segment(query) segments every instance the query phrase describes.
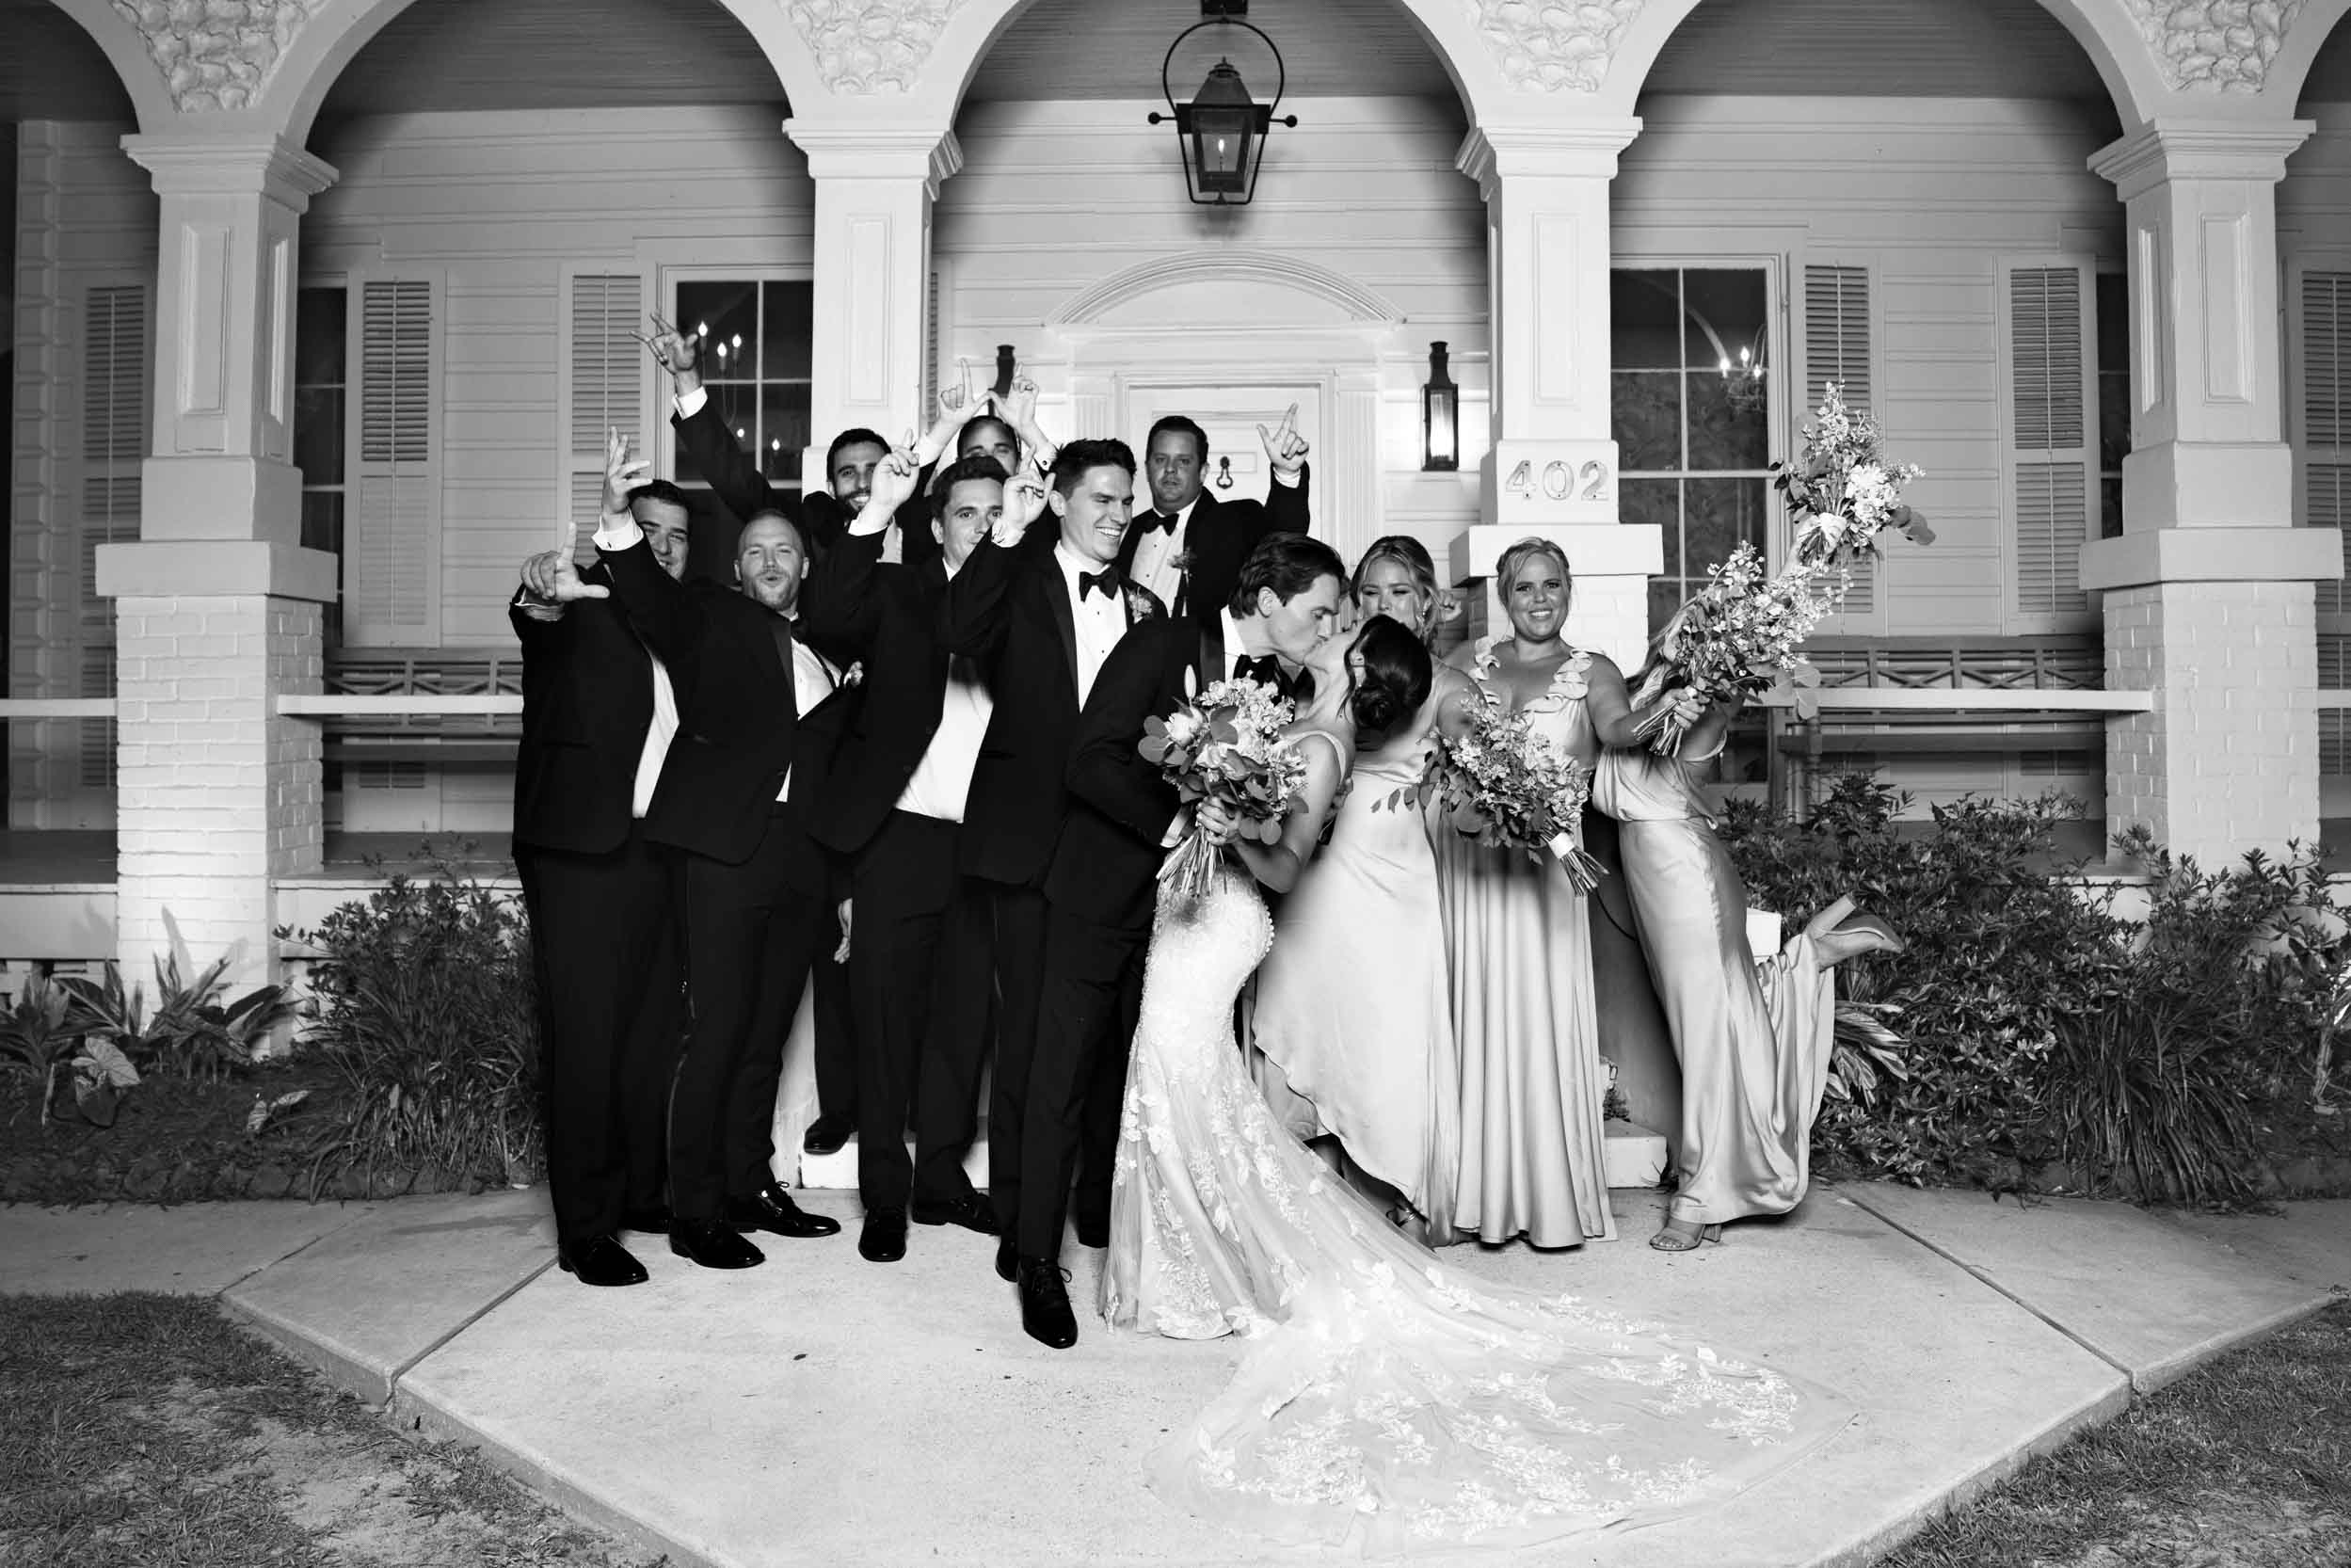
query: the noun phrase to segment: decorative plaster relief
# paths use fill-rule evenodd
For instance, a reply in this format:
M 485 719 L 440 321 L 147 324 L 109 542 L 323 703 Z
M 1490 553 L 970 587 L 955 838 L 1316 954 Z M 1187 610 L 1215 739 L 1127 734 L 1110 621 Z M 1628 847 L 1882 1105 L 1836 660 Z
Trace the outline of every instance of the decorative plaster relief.
M 1518 90 L 1547 92 L 1572 90 L 1592 93 L 1599 91 L 1618 43 L 1642 8 L 1645 0 L 1469 0 L 1475 21 L 1507 80 Z
M 142 35 L 164 77 L 172 101 L 183 113 L 248 108 L 297 32 L 325 0 L 112 0 L 113 8 Z
M 2174 90 L 2250 93 L 2261 91 L 2282 40 L 2308 0 L 2125 0 L 2166 80 Z
M 820 78 L 836 94 L 861 96 L 909 91 L 942 29 L 964 0 L 787 0 L 787 8 L 793 24 L 813 54 Z

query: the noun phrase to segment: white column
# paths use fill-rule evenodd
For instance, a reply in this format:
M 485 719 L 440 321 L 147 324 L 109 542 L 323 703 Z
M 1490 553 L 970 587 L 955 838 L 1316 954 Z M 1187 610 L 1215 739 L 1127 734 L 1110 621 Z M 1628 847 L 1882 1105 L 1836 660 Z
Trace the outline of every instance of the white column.
M 2133 386 L 2133 451 L 2123 464 L 2123 536 L 2086 543 L 2079 553 L 2082 586 L 2103 591 L 2108 686 L 2153 693 L 2154 710 L 2109 723 L 2107 795 L 2110 830 L 2144 823 L 2168 847 L 2216 867 L 2255 847 L 2279 853 L 2290 840 L 2316 843 L 2319 807 L 2312 582 L 2343 573 L 2336 533 L 2294 528 L 2293 459 L 2284 437 L 2274 187 L 2311 123 L 2221 124 L 2157 120 L 2097 153 L 2091 168 L 2115 183 L 2127 207 Z
M 928 423 L 930 411 L 921 407 L 927 343 L 925 308 L 931 255 L 930 216 L 939 185 L 961 167 L 961 152 L 951 131 L 863 124 L 830 124 L 797 117 L 785 122 L 785 131 L 805 152 L 814 184 L 812 445 L 803 464 L 807 484 L 814 490 L 825 487 L 823 461 L 826 445 L 844 428 L 872 428 L 893 443 Z
M 149 976 L 152 956 L 176 952 L 185 969 L 229 955 L 232 984 L 275 977 L 273 879 L 316 869 L 321 856 L 323 800 L 318 727 L 275 713 L 279 694 L 319 690 L 322 605 L 337 594 L 334 556 L 299 547 L 300 472 L 292 466 L 293 333 L 299 216 L 336 175 L 331 168 L 277 137 L 131 136 L 123 147 L 152 177 L 161 200 L 152 456 L 143 466 L 141 540 L 100 549 L 99 592 L 116 600 L 119 712 L 118 948 L 127 980 Z
M 1575 644 L 1607 652 L 1628 668 L 1638 663 L 1647 635 L 1647 581 L 1662 568 L 1662 529 L 1620 524 L 1617 449 L 1610 433 L 1610 191 L 1619 153 L 1639 131 L 1639 120 L 1608 118 L 1540 125 L 1482 125 L 1471 130 L 1457 162 L 1478 183 L 1488 205 L 1492 449 L 1483 471 L 1480 522 L 1456 538 L 1451 562 L 1455 581 L 1488 578 L 1502 548 L 1535 534 L 1562 545 L 1576 580 L 1569 633 Z M 1488 583 L 1488 624 L 1502 626 L 1498 596 Z

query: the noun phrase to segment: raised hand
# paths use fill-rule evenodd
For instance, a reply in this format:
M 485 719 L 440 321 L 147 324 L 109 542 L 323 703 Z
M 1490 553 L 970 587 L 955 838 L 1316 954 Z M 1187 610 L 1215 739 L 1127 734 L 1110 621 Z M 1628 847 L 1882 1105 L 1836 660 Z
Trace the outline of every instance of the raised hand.
M 568 548 L 546 552 L 531 557 L 522 565 L 522 585 L 533 599 L 543 603 L 562 604 L 584 599 L 600 599 L 610 597 L 608 588 L 583 581 L 572 552 Z
M 1019 545 L 1029 529 L 1046 510 L 1048 505 L 1044 482 L 1033 471 L 1026 471 L 1009 479 L 1004 488 L 1002 511 L 990 536 L 1000 548 L 1010 549 Z
M 648 312 L 656 329 L 654 336 L 638 335 L 659 363 L 677 379 L 677 391 L 680 395 L 699 388 L 698 359 L 700 348 L 699 339 L 683 334 L 678 328 L 656 312 Z
M 1039 390 L 1036 383 L 1024 374 L 1016 376 L 1011 383 L 1005 402 L 1005 417 L 1017 434 L 1028 435 L 1033 427 Z
M 1302 472 L 1309 451 L 1309 443 L 1296 432 L 1297 403 L 1292 403 L 1279 425 L 1271 430 L 1261 423 L 1257 428 L 1274 473 L 1293 479 Z
M 876 466 L 872 475 L 866 511 L 877 516 L 892 514 L 913 495 L 917 488 L 920 466 L 909 452 L 902 448 L 890 451 Z
M 612 518 L 629 513 L 629 492 L 635 488 L 636 479 L 651 465 L 644 460 L 632 461 L 629 456 L 630 439 L 623 430 L 614 427 L 609 430 L 602 503 L 604 515 Z
M 937 395 L 939 416 L 942 422 L 951 421 L 959 426 L 977 411 L 970 384 L 971 369 L 969 360 L 959 360 L 960 376 L 956 384 L 941 386 Z

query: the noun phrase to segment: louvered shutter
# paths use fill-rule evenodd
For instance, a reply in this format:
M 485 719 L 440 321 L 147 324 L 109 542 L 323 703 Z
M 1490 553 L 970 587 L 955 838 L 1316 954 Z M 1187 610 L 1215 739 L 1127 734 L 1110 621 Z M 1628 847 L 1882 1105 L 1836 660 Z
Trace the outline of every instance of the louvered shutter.
M 941 334 L 941 279 L 938 267 L 933 264 L 926 272 L 924 366 L 925 370 L 922 412 L 926 420 L 936 408 L 941 360 L 947 347 Z
M 1868 413 L 1873 407 L 1869 282 L 1867 268 L 1859 265 L 1807 264 L 1804 270 L 1804 366 L 1805 402 L 1799 423 L 1820 408 L 1829 385 L 1836 385 L 1847 408 Z M 1878 563 L 1866 557 L 1856 564 L 1841 613 L 1847 616 L 1874 616 L 1878 608 Z
M 2310 271 L 2302 275 L 2299 295 L 2302 353 L 2301 395 L 2304 526 L 2332 529 L 2351 541 L 2351 272 Z M 2321 615 L 2351 614 L 2351 588 L 2339 579 L 2317 583 L 2315 609 Z
M 2087 536 L 2093 456 L 2084 345 L 2086 279 L 2080 264 L 2014 266 L 2008 272 L 2008 392 L 2014 538 L 2013 574 L 2018 616 L 2044 620 L 2085 615 L 2089 603 L 2078 582 L 2078 552 Z
M 134 541 L 138 537 L 142 463 L 149 450 L 147 289 L 142 283 L 93 287 L 85 295 L 82 466 L 76 536 L 72 693 L 86 699 L 116 696 L 115 630 L 112 604 L 97 594 L 96 553 L 104 544 Z M 77 721 L 75 776 L 79 788 L 110 791 L 116 783 L 117 740 L 113 718 Z
M 437 338 L 433 283 L 418 279 L 374 279 L 361 281 L 358 352 L 359 435 L 354 500 L 346 528 L 345 641 L 355 646 L 436 646 L 439 640 L 440 483 L 437 472 Z
M 578 273 L 569 279 L 568 379 L 568 503 L 575 528 L 575 545 L 584 560 L 593 553 L 586 537 L 600 520 L 605 442 L 610 429 L 618 428 L 629 434 L 639 456 L 645 456 L 641 347 L 634 335 L 645 317 L 643 280 L 636 274 Z

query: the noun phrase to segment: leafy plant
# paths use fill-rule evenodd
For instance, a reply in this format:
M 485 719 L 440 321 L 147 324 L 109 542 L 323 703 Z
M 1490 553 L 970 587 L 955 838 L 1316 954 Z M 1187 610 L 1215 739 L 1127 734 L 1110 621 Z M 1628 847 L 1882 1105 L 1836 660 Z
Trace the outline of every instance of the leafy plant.
M 146 1015 L 144 987 L 133 984 L 126 993 L 118 968 L 109 961 L 101 983 L 72 977 L 62 983 L 93 1023 L 93 1032 L 112 1040 L 133 1063 L 144 1063 L 149 1070 L 172 1069 L 182 1078 L 218 1080 L 233 1068 L 251 1064 L 258 1044 L 297 1010 L 284 985 L 264 985 L 226 1002 L 228 958 L 218 959 L 189 982 L 183 979 L 177 954 L 155 958 L 156 1005 L 152 1019 Z
M 1833 1012 L 1831 1062 L 1826 1077 L 1826 1093 L 1833 1098 L 1856 1102 L 1865 1108 L 1875 1103 L 1884 1079 L 1906 1081 L 1910 1072 L 1902 1058 L 1909 1043 L 1883 1020 L 1901 1011 L 1894 1004 L 1839 1001 Z
M 92 1035 L 86 1038 L 71 1064 L 75 1103 L 85 1118 L 101 1128 L 113 1126 L 123 1095 L 141 1081 L 139 1073 L 127 1056 L 111 1040 Z
M 2069 1157 L 2091 1171 L 2126 1178 L 2139 1196 L 2206 1206 L 2234 1206 L 2252 1198 L 2253 1123 L 2235 1071 L 2238 1040 L 2215 1025 L 2208 1006 L 2161 992 L 2117 995 L 2111 1005 L 2066 1031 L 2052 1068 L 2048 1108 Z
M 313 1022 L 305 1041 L 341 1072 L 352 1086 L 342 1114 L 320 1134 L 313 1147 L 314 1172 L 355 1171 L 371 1181 L 391 1173 L 430 1170 L 489 1183 L 535 1177 L 542 1165 L 536 1006 L 526 923 L 516 903 L 476 881 L 444 872 L 423 880 L 398 874 L 363 901 L 344 904 L 299 939 L 312 950 Z
M 76 1007 L 72 991 L 43 973 L 30 976 L 18 992 L 13 1007 L 0 1017 L 0 1054 L 24 1070 L 36 1087 L 40 1123 L 47 1126 L 60 1072 L 71 1064 L 90 1026 L 87 1016 Z

